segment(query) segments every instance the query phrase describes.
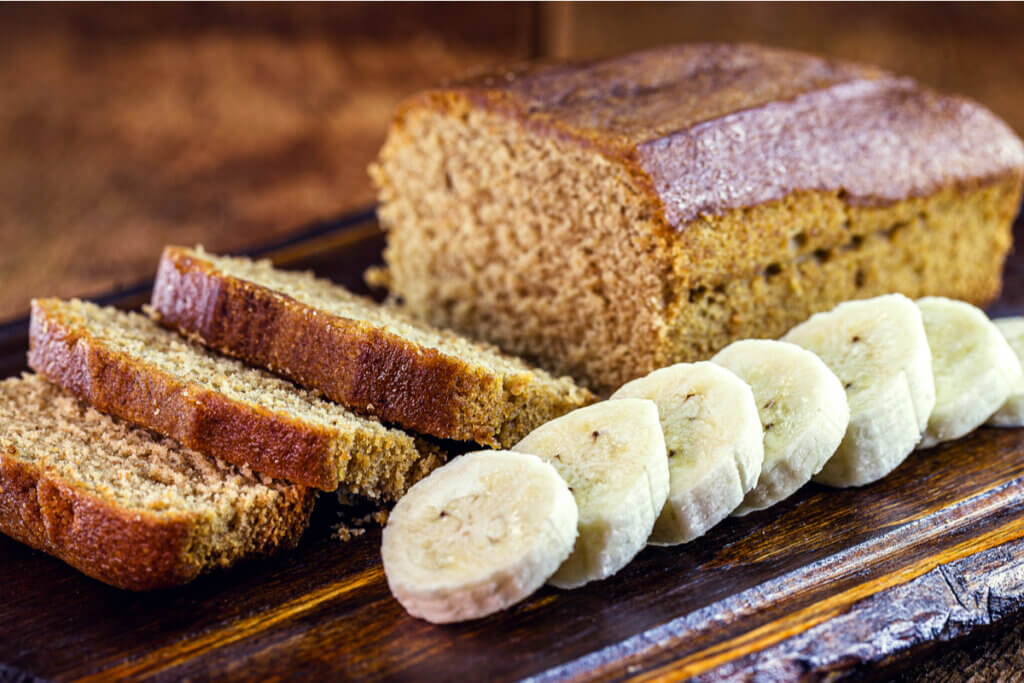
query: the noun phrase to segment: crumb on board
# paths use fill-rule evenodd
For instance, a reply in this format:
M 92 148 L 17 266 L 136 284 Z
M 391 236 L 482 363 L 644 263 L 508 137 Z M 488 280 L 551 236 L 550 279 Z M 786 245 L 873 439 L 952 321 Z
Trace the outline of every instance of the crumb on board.
M 367 529 L 373 526 L 383 527 L 387 522 L 389 511 L 384 509 L 378 509 L 357 517 L 349 517 L 343 511 L 341 515 L 342 519 L 334 528 L 334 536 L 342 542 L 347 542 L 366 533 Z

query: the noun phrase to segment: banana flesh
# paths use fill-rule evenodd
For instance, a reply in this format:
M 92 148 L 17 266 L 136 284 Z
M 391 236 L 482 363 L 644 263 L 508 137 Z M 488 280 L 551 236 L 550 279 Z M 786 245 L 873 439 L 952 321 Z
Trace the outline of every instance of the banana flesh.
M 869 299 L 842 303 L 829 312 L 817 314 L 788 332 L 782 339 L 814 352 L 839 378 L 846 391 L 850 414 L 847 431 L 837 451 L 814 478 L 818 482 L 837 487 L 861 486 L 882 478 L 900 464 L 919 442 L 935 403 L 935 389 L 931 364 L 931 354 L 920 311 L 913 301 L 900 294 L 891 294 Z
M 916 302 L 922 314 L 931 351 L 937 401 L 919 448 L 926 448 L 964 436 L 983 424 L 1004 404 L 1021 378 L 1022 370 L 1016 354 L 1000 331 L 980 309 L 965 302 L 939 297 L 925 297 Z
M 656 545 L 671 545 L 688 542 L 700 536 L 731 513 L 757 481 L 763 461 L 762 428 L 751 388 L 732 372 L 711 362 L 679 363 L 660 369 L 624 385 L 612 395 L 611 399 L 639 398 L 650 399 L 656 403 L 668 450 L 669 482 L 668 499 L 655 524 L 649 542 Z
M 395 506 L 382 535 L 382 560 L 390 591 L 410 614 L 436 624 L 480 618 L 515 604 L 537 590 L 568 557 L 575 542 L 578 517 L 576 503 L 566 484 L 552 466 L 532 455 L 506 451 L 486 451 L 462 455 L 415 484 Z
M 566 481 L 576 500 L 579 513 L 578 534 L 573 552 L 549 580 L 550 584 L 562 588 L 575 588 L 591 581 L 603 579 L 615 573 L 631 561 L 645 546 L 658 515 L 665 503 L 669 488 L 668 461 L 656 405 L 649 400 L 629 399 L 602 402 L 576 410 L 540 426 L 521 440 L 513 449 L 538 456 L 553 466 Z
M 764 432 L 764 461 L 756 486 L 747 493 L 734 515 L 742 515 L 769 507 L 791 495 L 819 472 L 841 443 L 849 422 L 849 410 L 844 389 L 836 375 L 814 354 L 798 346 L 785 342 L 760 339 L 734 342 L 713 357 L 712 361 L 730 370 L 751 386 Z
M 989 425 L 1001 427 L 1024 427 L 1024 376 L 1015 385 L 1009 397 L 1003 405 L 988 421 Z M 1007 340 L 1021 362 L 1024 363 L 1024 317 L 995 319 L 993 322 Z
M 730 514 L 741 515 L 770 506 L 792 494 L 810 479 L 834 486 L 860 486 L 884 477 L 912 451 L 965 435 L 986 421 L 995 426 L 1024 426 L 1024 317 L 990 321 L 979 308 L 935 296 L 913 302 L 898 293 L 842 304 L 795 327 L 780 340 L 746 340 L 732 343 L 708 362 L 679 363 L 624 384 L 609 400 L 579 409 L 535 429 L 510 451 L 483 451 L 458 457 L 414 486 L 396 505 L 383 532 L 382 555 L 389 588 L 410 614 L 439 624 L 479 618 L 519 602 L 547 582 L 564 589 L 609 577 L 630 562 L 645 544 L 672 545 L 694 540 Z

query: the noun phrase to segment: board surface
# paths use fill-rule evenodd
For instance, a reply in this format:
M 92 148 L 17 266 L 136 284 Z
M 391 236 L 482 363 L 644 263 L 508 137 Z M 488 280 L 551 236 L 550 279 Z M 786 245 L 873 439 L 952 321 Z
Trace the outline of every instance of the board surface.
M 510 610 L 476 622 L 441 628 L 410 618 L 390 596 L 380 565 L 378 529 L 343 544 L 331 535 L 337 512 L 323 505 L 310 532 L 293 554 L 199 579 L 188 587 L 148 594 L 131 594 L 105 586 L 44 555 L 0 536 L 0 679 L 22 675 L 55 678 L 247 679 L 286 676 L 374 679 L 607 679 L 631 676 L 641 679 L 742 679 L 755 669 L 765 680 L 866 672 L 876 675 L 939 643 L 1000 623 L 1024 607 L 1024 430 L 982 429 L 966 439 L 915 454 L 882 482 L 856 490 L 834 490 L 812 484 L 771 510 L 724 522 L 699 541 L 676 548 L 648 548 L 616 577 L 570 592 L 547 588 Z M 278 262 L 310 267 L 351 287 L 361 288 L 361 270 L 378 258 L 383 240 L 366 214 L 272 249 Z M 1017 254 L 1007 265 L 1004 296 L 990 311 L 1002 315 L 1024 313 L 1024 260 Z M 23 364 L 25 343 L 19 322 L 0 328 L 0 370 L 9 375 Z M 145 299 L 145 286 L 113 299 L 130 307 Z M 1024 224 L 1018 221 L 1016 238 L 1021 245 Z

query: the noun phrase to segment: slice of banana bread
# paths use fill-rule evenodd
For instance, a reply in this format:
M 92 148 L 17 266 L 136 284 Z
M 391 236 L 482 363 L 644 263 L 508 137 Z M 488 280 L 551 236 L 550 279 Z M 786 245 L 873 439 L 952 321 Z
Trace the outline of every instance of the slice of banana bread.
M 438 447 L 352 413 L 278 377 L 208 351 L 163 328 L 145 316 L 76 300 L 40 299 L 31 304 L 29 366 L 100 410 L 174 438 L 188 447 L 262 473 L 331 492 L 339 487 L 374 499 L 395 500 L 416 481 L 444 460 Z
M 381 306 L 311 274 L 276 270 L 269 262 L 212 256 L 199 248 L 166 247 L 160 264 L 152 298 L 152 312 L 158 320 L 217 350 L 278 373 L 355 410 L 415 431 L 447 439 L 471 441 L 499 448 L 512 445 L 537 426 L 593 400 L 593 396 L 567 378 L 558 379 L 492 348 L 417 322 L 392 307 Z
M 479 337 L 603 390 L 672 362 L 705 358 L 737 338 L 779 336 L 796 323 L 843 300 L 898 291 L 915 298 L 931 293 L 983 304 L 997 295 L 1024 172 L 1024 147 L 1008 127 L 979 104 L 936 92 L 873 68 L 749 45 L 684 45 L 581 64 L 535 64 L 484 75 L 420 93 L 401 105 L 372 174 L 379 191 L 379 217 L 389 236 L 385 255 L 393 294 L 420 318 Z
M 313 489 L 274 480 L 186 449 L 175 443 L 110 417 L 65 394 L 37 374 L 0 381 L 0 532 L 61 559 L 93 578 L 120 588 L 142 591 L 182 584 L 213 568 L 229 566 L 245 558 L 268 554 L 294 546 L 308 524 L 315 496 Z

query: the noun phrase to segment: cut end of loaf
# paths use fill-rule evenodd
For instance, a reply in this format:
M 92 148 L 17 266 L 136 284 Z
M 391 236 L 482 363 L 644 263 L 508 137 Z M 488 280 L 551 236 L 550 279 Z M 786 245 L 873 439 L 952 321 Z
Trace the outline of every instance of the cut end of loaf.
M 524 356 L 551 370 L 608 390 L 616 379 L 642 375 L 662 364 L 657 352 L 666 348 L 666 293 L 663 285 L 670 263 L 660 256 L 665 237 L 658 228 L 657 210 L 643 196 L 636 181 L 594 150 L 529 133 L 513 121 L 473 108 L 468 101 L 454 97 L 441 108 L 410 108 L 395 126 L 372 173 L 380 191 L 379 219 L 389 232 L 385 256 L 394 293 L 412 312 L 440 325 L 493 341 L 507 351 Z M 655 354 L 636 353 L 635 349 L 653 349 Z

